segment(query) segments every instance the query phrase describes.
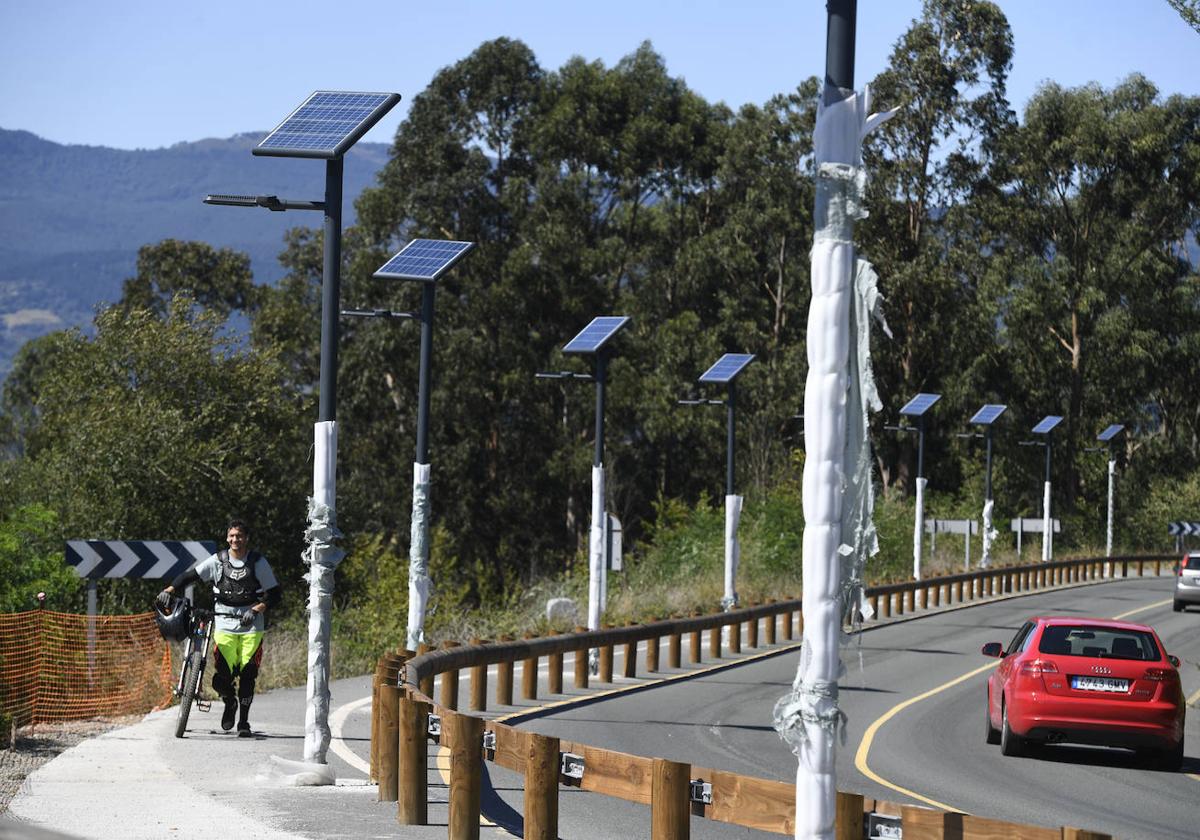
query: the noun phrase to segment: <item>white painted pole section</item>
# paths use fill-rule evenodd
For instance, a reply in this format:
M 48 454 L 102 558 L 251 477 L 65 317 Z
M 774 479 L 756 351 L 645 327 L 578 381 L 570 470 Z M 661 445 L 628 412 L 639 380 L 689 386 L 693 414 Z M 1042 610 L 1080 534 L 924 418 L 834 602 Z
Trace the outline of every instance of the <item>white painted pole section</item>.
M 599 630 L 604 607 L 603 598 L 603 581 L 605 553 L 604 548 L 604 466 L 594 466 L 592 470 L 592 496 L 591 519 L 589 537 L 589 577 L 588 630 Z
M 991 549 L 993 541 L 997 534 L 993 527 L 993 514 L 994 500 L 988 498 L 985 502 L 982 515 L 983 525 L 981 568 L 988 568 L 991 563 Z
M 916 480 L 916 499 L 915 524 L 913 534 L 913 580 L 921 580 L 923 544 L 923 531 L 922 524 L 924 520 L 924 493 L 927 480 L 920 476 Z
M 1052 543 L 1051 504 L 1051 483 L 1046 481 L 1044 487 L 1043 511 L 1042 561 L 1047 562 L 1051 559 L 1052 553 Z
M 740 558 L 740 546 L 737 535 L 744 497 L 737 495 L 725 495 L 725 582 L 722 606 L 727 611 L 737 605 L 736 577 Z
M 1113 533 L 1114 495 L 1114 484 L 1116 465 L 1116 461 L 1111 458 L 1108 462 L 1108 486 L 1107 509 L 1106 544 L 1106 557 L 1112 557 Z
M 413 462 L 413 488 L 410 533 L 409 601 L 406 648 L 415 652 L 419 644 L 424 641 L 423 624 L 432 587 L 429 571 L 429 549 L 430 487 L 431 465 Z
M 314 425 L 314 468 L 313 495 L 310 501 L 309 524 L 306 537 L 309 566 L 309 621 L 307 697 L 305 724 L 304 761 L 325 764 L 330 735 L 328 719 L 329 707 L 330 620 L 335 568 L 344 554 L 333 543 L 341 534 L 337 531 L 335 506 L 336 496 L 337 426 L 335 421 L 321 421 Z

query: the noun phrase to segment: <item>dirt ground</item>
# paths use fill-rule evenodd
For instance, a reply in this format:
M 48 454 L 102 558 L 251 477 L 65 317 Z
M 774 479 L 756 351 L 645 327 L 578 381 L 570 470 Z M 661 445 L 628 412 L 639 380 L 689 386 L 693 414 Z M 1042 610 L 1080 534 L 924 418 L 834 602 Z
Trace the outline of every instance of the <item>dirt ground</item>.
M 0 750 L 0 813 L 4 813 L 20 789 L 26 777 L 39 767 L 71 747 L 88 738 L 109 730 L 135 723 L 142 719 L 142 714 L 114 718 L 39 724 L 33 727 L 20 728 L 16 732 L 16 739 L 11 747 Z

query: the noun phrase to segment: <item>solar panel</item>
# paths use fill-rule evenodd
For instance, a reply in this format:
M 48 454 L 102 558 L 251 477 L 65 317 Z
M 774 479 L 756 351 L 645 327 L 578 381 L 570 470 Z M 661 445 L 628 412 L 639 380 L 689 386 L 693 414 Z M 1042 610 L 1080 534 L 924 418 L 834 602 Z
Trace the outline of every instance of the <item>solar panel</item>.
M 454 265 L 475 246 L 472 242 L 442 240 L 414 239 L 373 274 L 374 278 L 414 280 L 434 282 Z
M 1122 424 L 1113 424 L 1109 426 L 1097 436 L 1097 440 L 1101 442 L 1108 442 L 1112 440 L 1124 430 L 1125 426 Z
M 563 348 L 563 353 L 595 353 L 620 329 L 631 319 L 626 316 L 602 316 L 596 318 L 577 335 Z
M 711 383 L 726 384 L 730 382 L 755 358 L 755 354 L 747 354 L 727 353 L 721 357 L 703 374 L 699 377 L 698 381 L 704 383 Z
M 340 157 L 400 100 L 399 94 L 328 91 L 316 91 L 276 127 L 251 152 L 256 155 L 334 159 Z
M 1008 406 L 1000 404 L 986 404 L 978 410 L 969 422 L 972 424 L 989 426 L 997 420 L 1003 413 Z
M 940 394 L 919 393 L 900 409 L 900 415 L 919 417 L 926 413 L 940 398 Z
M 1064 418 L 1060 416 L 1048 415 L 1032 429 L 1032 433 L 1037 434 L 1049 434 Z

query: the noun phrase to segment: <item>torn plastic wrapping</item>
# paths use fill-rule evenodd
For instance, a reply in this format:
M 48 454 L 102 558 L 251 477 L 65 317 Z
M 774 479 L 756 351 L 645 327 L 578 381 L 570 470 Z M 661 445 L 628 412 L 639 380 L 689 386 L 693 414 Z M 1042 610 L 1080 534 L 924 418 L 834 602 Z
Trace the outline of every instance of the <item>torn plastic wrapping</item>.
M 345 554 L 335 543 L 342 536 L 336 525 L 336 513 L 332 503 L 335 497 L 337 429 L 334 421 L 322 421 L 315 426 L 314 493 L 309 502 L 305 555 L 310 571 L 304 576 L 309 584 L 308 608 L 309 612 L 308 669 L 304 751 L 305 761 L 325 764 L 330 735 L 328 720 L 330 694 L 329 683 L 330 623 L 335 570 Z
M 1042 561 L 1047 562 L 1051 559 L 1052 555 L 1053 531 L 1052 527 L 1051 506 L 1051 481 L 1044 482 L 1043 515 L 1042 554 Z
M 429 571 L 429 543 L 428 539 L 430 504 L 429 497 L 431 468 L 429 464 L 414 463 L 411 529 L 410 534 L 409 599 L 407 633 L 407 649 L 415 651 L 420 643 L 424 641 L 423 623 L 432 587 Z
M 285 759 L 277 756 L 271 756 L 267 762 L 258 768 L 255 778 L 256 783 L 279 787 L 322 786 L 331 786 L 337 784 L 332 768 L 329 764 Z
M 1107 509 L 1106 532 L 1106 557 L 1112 556 L 1113 536 L 1113 515 L 1114 511 L 1113 506 L 1115 475 L 1117 462 L 1111 458 L 1108 462 L 1108 486 Z
M 922 580 L 923 540 L 924 507 L 925 489 L 928 481 L 923 477 L 916 477 L 915 482 L 915 518 L 913 538 L 913 576 L 915 580 Z
M 606 571 L 604 560 L 604 506 L 605 478 L 603 466 L 594 466 L 592 470 L 592 498 L 591 519 L 589 535 L 589 581 L 588 630 L 599 630 L 602 615 L 604 611 L 604 576 Z
M 988 498 L 984 505 L 982 516 L 983 523 L 981 567 L 986 568 L 990 566 L 992 545 L 998 533 L 993 526 L 993 516 L 994 500 Z
M 727 611 L 735 607 L 738 602 L 736 587 L 736 579 L 740 556 L 740 546 L 737 535 L 743 503 L 743 497 L 736 495 L 725 495 L 725 581 L 724 596 L 721 602 L 722 608 Z

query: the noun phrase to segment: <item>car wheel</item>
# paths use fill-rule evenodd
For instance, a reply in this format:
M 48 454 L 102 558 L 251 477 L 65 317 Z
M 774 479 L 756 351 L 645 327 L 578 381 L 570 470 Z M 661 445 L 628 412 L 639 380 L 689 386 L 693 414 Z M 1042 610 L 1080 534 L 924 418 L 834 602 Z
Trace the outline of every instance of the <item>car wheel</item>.
M 1002 703 L 1002 727 L 1000 735 L 1000 741 L 1001 753 L 1006 756 L 1022 756 L 1025 751 L 1024 739 L 1014 733 L 1010 727 L 1009 722 L 1006 703 Z
M 1180 601 L 1176 600 L 1173 603 L 1173 611 L 1178 612 L 1183 612 L 1184 606 Z
M 989 695 L 985 709 L 986 737 L 986 743 L 990 745 L 996 745 L 1000 743 L 1001 739 L 1001 732 L 993 726 L 990 716 L 990 697 Z
M 1178 772 L 1182 767 L 1184 756 L 1184 740 L 1181 738 L 1178 744 L 1173 748 L 1157 751 L 1155 758 L 1154 765 L 1159 769 L 1170 772 Z

